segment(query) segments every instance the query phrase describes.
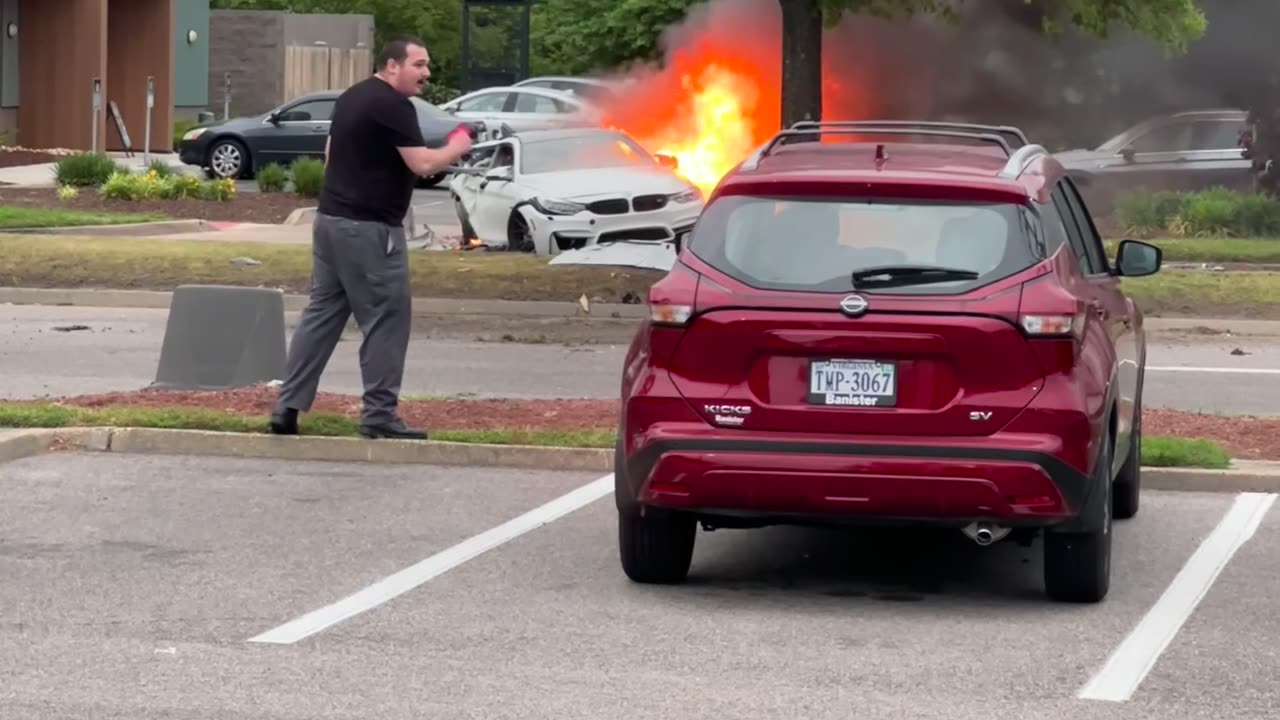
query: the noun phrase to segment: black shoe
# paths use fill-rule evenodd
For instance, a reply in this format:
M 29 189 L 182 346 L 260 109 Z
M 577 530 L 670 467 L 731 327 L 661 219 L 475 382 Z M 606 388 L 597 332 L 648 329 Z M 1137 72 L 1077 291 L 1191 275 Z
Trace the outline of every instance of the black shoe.
M 366 438 L 415 439 L 425 440 L 428 436 L 426 431 L 406 427 L 403 421 L 398 418 L 388 422 L 372 424 L 361 424 L 360 433 Z
M 283 435 L 295 435 L 299 434 L 298 418 L 298 413 L 297 409 L 287 408 L 282 410 L 278 410 L 272 413 L 270 423 L 270 430 L 272 434 Z

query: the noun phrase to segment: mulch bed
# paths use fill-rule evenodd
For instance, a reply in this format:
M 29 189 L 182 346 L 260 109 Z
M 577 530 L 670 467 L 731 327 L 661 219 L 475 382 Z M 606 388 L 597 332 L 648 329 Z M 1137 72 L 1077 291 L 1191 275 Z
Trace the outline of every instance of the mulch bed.
M 134 213 L 160 212 L 174 219 L 203 219 L 216 222 L 281 223 L 296 209 L 315 206 L 316 200 L 290 192 L 267 193 L 255 192 L 243 192 L 226 202 L 187 199 L 177 200 L 109 200 L 101 197 L 94 188 L 82 188 L 75 198 L 65 200 L 59 199 L 54 188 L 13 188 L 0 186 L 0 205 L 13 206 L 28 206 L 97 212 L 111 212 Z
M 617 427 L 618 403 L 609 399 L 433 399 L 429 400 L 402 400 L 401 410 L 406 422 L 428 428 L 459 430 L 518 429 L 550 430 L 563 429 L 613 429 Z M 1144 412 L 1144 433 L 1149 436 L 1201 437 L 1217 441 L 1236 459 L 1280 460 L 1280 417 L 1221 416 L 1174 410 L 1148 408 Z M 146 390 L 77 396 L 45 401 L 81 407 L 139 406 L 160 408 L 195 407 L 260 416 L 268 415 L 276 399 L 276 390 L 266 385 L 223 392 L 201 392 L 158 390 Z M 360 397 L 320 392 L 312 412 L 336 413 L 353 418 L 359 417 Z

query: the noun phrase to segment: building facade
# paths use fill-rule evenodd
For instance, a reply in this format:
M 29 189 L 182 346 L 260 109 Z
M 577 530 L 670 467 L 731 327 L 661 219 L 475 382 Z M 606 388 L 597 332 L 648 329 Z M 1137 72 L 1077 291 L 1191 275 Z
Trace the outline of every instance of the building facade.
M 0 0 L 0 128 L 7 143 L 36 148 L 91 149 L 96 128 L 98 150 L 126 149 L 111 112 L 113 102 L 134 151 L 143 151 L 147 108 L 147 77 L 153 78 L 154 100 L 151 110 L 151 151 L 172 151 L 173 124 L 176 118 L 190 116 L 208 107 L 208 0 Z M 99 82 L 101 103 L 94 122 L 94 82 Z

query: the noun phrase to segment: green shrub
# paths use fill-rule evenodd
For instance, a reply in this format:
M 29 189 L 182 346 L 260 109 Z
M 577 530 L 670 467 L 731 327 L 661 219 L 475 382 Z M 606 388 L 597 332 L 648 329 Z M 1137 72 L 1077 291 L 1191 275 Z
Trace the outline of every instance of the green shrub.
M 256 174 L 256 179 L 260 192 L 279 192 L 283 191 L 288 181 L 288 172 L 284 167 L 277 163 L 270 163 L 259 170 Z
M 1203 191 L 1187 193 L 1139 191 L 1120 194 L 1117 198 L 1115 217 L 1125 234 L 1150 235 L 1166 235 L 1174 237 L 1255 237 L 1280 235 L 1280 201 L 1260 194 L 1233 191 L 1223 188 L 1211 188 Z
M 105 199 L 135 201 L 153 199 L 194 199 L 224 201 L 231 199 L 235 193 L 234 181 L 216 180 L 203 181 L 192 175 L 175 173 L 165 176 L 149 170 L 146 174 L 114 173 L 98 190 Z
M 192 199 L 201 197 L 203 184 L 200 178 L 189 174 L 176 174 L 165 179 L 162 191 L 165 199 Z
M 292 164 L 291 168 L 295 192 L 306 197 L 314 198 L 319 196 L 323 188 L 325 167 L 323 161 L 313 158 L 298 158 Z
M 113 174 L 123 170 L 110 157 L 101 153 L 84 152 L 64 157 L 56 162 L 54 168 L 56 184 L 80 187 L 101 187 Z
M 150 162 L 148 166 L 148 171 L 156 173 L 159 177 L 168 177 L 174 175 L 174 171 L 172 167 L 162 159 L 155 159 Z
M 229 178 L 218 180 L 210 180 L 202 182 L 200 186 L 199 198 L 204 200 L 219 201 L 228 201 L 234 198 L 236 192 L 235 181 Z

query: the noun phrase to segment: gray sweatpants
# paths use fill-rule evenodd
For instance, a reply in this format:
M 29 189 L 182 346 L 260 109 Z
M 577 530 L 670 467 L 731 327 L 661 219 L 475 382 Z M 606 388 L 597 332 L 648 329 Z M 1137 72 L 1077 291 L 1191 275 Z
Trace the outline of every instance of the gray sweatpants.
M 349 318 L 353 313 L 364 337 L 358 352 L 364 385 L 362 421 L 371 425 L 395 419 L 411 327 L 411 298 L 408 269 L 407 238 L 403 227 L 376 222 L 352 220 L 316 213 L 313 229 L 313 267 L 310 300 L 302 315 L 289 347 L 286 378 L 279 394 L 278 407 L 308 411 L 314 401 L 321 376 Z

